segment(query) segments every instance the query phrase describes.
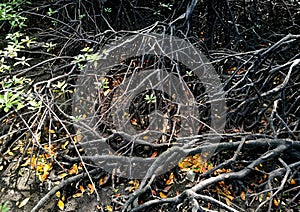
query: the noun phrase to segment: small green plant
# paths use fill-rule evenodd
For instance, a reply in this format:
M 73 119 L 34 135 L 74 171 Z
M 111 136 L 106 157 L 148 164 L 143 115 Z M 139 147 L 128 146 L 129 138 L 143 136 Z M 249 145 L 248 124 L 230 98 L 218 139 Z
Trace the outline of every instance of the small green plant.
M 53 91 L 55 93 L 63 92 L 63 93 L 67 91 L 65 90 L 67 86 L 66 82 L 64 81 L 60 82 L 59 80 L 57 83 L 58 84 L 53 84 L 52 87 L 54 88 Z
M 159 8 L 158 6 L 159 9 L 153 14 L 161 15 L 161 9 L 165 9 L 172 10 L 172 7 L 173 5 L 169 3 L 165 4 L 166 3 L 159 3 Z
M 11 28 L 16 28 L 14 27 L 22 28 L 26 26 L 25 22 L 27 19 L 27 18 L 21 15 L 22 10 L 21 6 L 24 4 L 30 4 L 30 2 L 22 0 L 7 0 L 9 1 L 5 1 L 5 3 L 0 3 L 0 21 L 6 21 L 10 24 Z M 1 24 L 0 26 L 1 28 Z
M 146 95 L 145 98 L 146 102 L 147 100 L 147 103 L 155 103 L 156 101 L 156 96 L 153 94 L 149 95 Z
M 11 66 L 7 65 L 6 60 L 5 62 L 4 58 L 3 56 L 0 60 L 0 73 L 3 72 L 9 72 L 11 70 Z
M 51 42 L 47 43 L 44 43 L 43 47 L 47 48 L 47 52 L 49 52 L 57 45 L 55 44 L 54 44 Z
M 21 65 L 24 66 L 29 66 L 31 65 L 27 62 L 33 58 L 25 58 L 25 56 L 21 57 L 23 58 L 14 58 L 19 61 L 15 63 L 14 64 L 13 66 Z
M 186 71 L 186 75 L 188 76 L 192 76 L 193 75 L 193 71 Z
M 92 52 L 93 50 L 93 49 L 89 47 L 86 47 L 81 50 L 79 51 L 84 52 Z
M 72 62 L 73 64 L 77 64 L 79 70 L 81 70 L 85 67 L 82 65 L 86 63 L 84 62 L 94 62 L 95 66 L 97 66 L 97 63 L 100 58 L 100 54 L 98 53 L 92 53 L 93 51 L 93 49 L 89 47 L 86 47 L 79 51 L 83 52 L 83 54 L 78 54 L 80 55 L 75 56 Z
M 18 110 L 25 106 L 22 104 L 21 97 L 17 94 L 13 94 L 12 92 L 8 91 L 6 91 L 4 95 L 1 95 L 0 93 L 0 109 L 3 108 L 5 112 L 8 112 L 13 106 L 17 108 L 15 109 Z
M 173 5 L 169 3 L 165 4 L 163 3 L 159 3 L 159 6 L 162 8 L 167 8 L 168 10 L 172 10 L 172 7 Z
M 9 203 L 7 200 L 6 202 L 0 205 L 0 212 L 7 212 L 11 209 L 8 207 L 8 203 Z
M 72 93 L 72 90 L 68 90 L 67 88 L 68 84 L 67 85 L 66 81 L 58 81 L 57 84 L 52 84 L 52 92 L 57 94 L 56 97 L 63 96 L 67 93 Z
M 51 9 L 53 8 L 49 8 L 47 14 L 47 15 L 51 16 L 56 13 L 58 12 L 54 10 Z
M 102 80 L 98 83 L 98 87 L 102 89 L 108 89 L 109 88 L 108 84 L 109 82 L 105 79 L 107 78 L 105 78 L 101 79 Z
M 104 8 L 104 12 L 108 13 L 112 12 L 112 8 L 106 7 Z
M 78 18 L 80 19 L 78 20 L 81 20 L 87 15 L 83 14 L 81 16 L 80 14 Z
M 12 79 L 7 79 L 1 82 L 0 83 L 0 109 L 3 109 L 6 113 L 13 109 L 17 110 L 17 111 L 24 107 L 26 105 L 28 105 L 28 109 L 35 109 L 41 106 L 41 102 L 40 101 L 36 101 L 34 96 L 32 95 L 30 90 L 26 92 L 26 87 L 32 82 L 28 79 L 23 77 L 19 78 L 18 78 L 14 76 Z
M 82 120 L 83 116 L 82 115 L 78 115 L 76 116 L 72 116 L 73 121 L 77 122 L 81 120 Z

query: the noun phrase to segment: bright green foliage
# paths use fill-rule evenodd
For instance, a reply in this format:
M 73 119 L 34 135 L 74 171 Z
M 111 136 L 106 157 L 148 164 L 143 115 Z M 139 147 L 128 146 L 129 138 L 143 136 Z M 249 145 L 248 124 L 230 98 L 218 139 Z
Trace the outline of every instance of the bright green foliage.
M 7 212 L 11 209 L 7 206 L 8 202 L 6 202 L 0 205 L 0 212 Z
M 4 2 L 2 3 L 0 3 L 0 29 L 3 24 L 3 21 L 8 21 L 10 25 L 12 28 L 17 27 L 21 29 L 22 28 L 26 26 L 25 24 L 26 18 L 27 17 L 22 16 L 21 13 L 22 12 L 21 5 L 24 4 L 29 4 L 31 3 L 23 0 L 4 0 Z
M 153 94 L 149 95 L 146 95 L 145 98 L 146 102 L 147 100 L 147 103 L 155 103 L 156 101 L 156 96 Z
M 26 93 L 26 86 L 28 86 L 31 82 L 31 80 L 22 77 L 18 78 L 14 76 L 12 79 L 8 79 L 4 81 L 0 82 L 0 109 L 4 109 L 4 112 L 8 112 L 13 109 L 19 110 L 25 106 L 26 104 L 28 105 L 28 109 L 35 109 L 41 106 L 41 102 L 36 101 L 34 97 L 29 90 Z

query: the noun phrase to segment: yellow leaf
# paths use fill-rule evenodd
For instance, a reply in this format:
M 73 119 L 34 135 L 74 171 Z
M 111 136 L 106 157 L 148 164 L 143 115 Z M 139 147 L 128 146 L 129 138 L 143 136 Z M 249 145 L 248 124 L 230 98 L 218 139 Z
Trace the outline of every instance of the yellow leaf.
M 166 185 L 169 185 L 173 183 L 174 181 L 173 182 L 174 176 L 174 175 L 175 174 L 171 173 L 168 180 L 166 181 Z
M 28 202 L 30 198 L 31 197 L 28 197 L 26 198 L 22 201 L 18 207 L 20 208 L 26 205 Z
M 10 151 L 9 151 L 6 153 L 10 156 L 14 156 L 14 153 Z
M 246 198 L 245 196 L 245 192 L 242 191 L 240 195 L 241 198 L 244 202 Z
M 62 145 L 62 149 L 66 149 L 66 147 L 69 143 L 69 141 L 67 141 Z
M 61 194 L 60 191 L 57 191 L 56 193 L 56 197 L 60 198 Z
M 15 151 L 19 149 L 19 146 L 15 146 L 17 147 L 13 148 L 13 151 Z
M 73 138 L 75 143 L 80 142 L 82 139 L 84 137 L 80 134 L 78 134 Z
M 81 185 L 80 184 L 79 189 L 83 194 L 85 191 L 85 190 L 83 186 Z
M 57 176 L 61 179 L 67 176 L 69 174 L 65 173 L 63 173 Z
M 273 201 L 275 207 L 278 207 L 278 202 L 275 198 Z
M 261 202 L 262 202 L 264 195 L 265 194 L 262 194 L 258 196 L 258 201 Z
M 70 168 L 72 169 L 68 170 L 69 174 L 78 174 L 78 169 L 77 164 L 75 164 Z
M 76 198 L 82 196 L 82 193 L 77 193 L 71 196 L 74 198 Z
M 92 184 L 88 184 L 88 188 L 90 189 L 90 194 L 94 194 L 93 193 L 95 189 L 93 185 Z
M 109 212 L 112 212 L 113 210 L 111 206 L 107 205 L 106 208 Z
M 137 125 L 137 120 L 134 118 L 130 120 L 130 121 L 132 125 Z
M 226 197 L 232 201 L 234 198 L 234 197 L 230 195 L 226 195 Z
M 111 91 L 111 89 L 107 89 L 104 93 L 104 96 L 107 96 Z
M 57 206 L 58 206 L 60 210 L 64 210 L 64 204 L 62 200 L 59 200 L 57 204 Z
M 229 207 L 231 203 L 231 200 L 228 198 L 225 198 L 226 203 Z
M 293 179 L 291 179 L 290 183 L 291 185 L 295 185 L 296 183 L 297 182 Z
M 42 182 L 44 182 L 47 177 L 48 177 L 49 173 L 50 172 L 46 172 L 41 175 L 39 175 L 39 180 Z
M 47 172 L 52 169 L 52 164 L 46 164 L 43 168 L 45 173 L 46 172 Z
M 106 176 L 102 177 L 101 177 L 99 181 L 100 186 L 104 184 Z
M 28 166 L 29 165 L 31 160 L 29 159 L 31 158 L 27 158 L 25 162 L 26 163 L 24 163 L 20 166 Z
M 49 131 L 50 134 L 54 134 L 56 132 L 52 129 L 50 130 Z
M 161 198 L 165 199 L 166 197 L 167 199 L 167 194 L 166 196 L 163 192 L 160 192 L 159 194 Z

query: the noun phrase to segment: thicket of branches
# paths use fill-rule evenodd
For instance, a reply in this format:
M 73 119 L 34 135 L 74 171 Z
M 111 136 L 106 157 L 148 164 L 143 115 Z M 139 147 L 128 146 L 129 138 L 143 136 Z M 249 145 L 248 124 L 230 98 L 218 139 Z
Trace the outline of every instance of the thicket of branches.
M 19 31 L 24 34 L 18 38 L 32 41 L 19 41 L 25 46 L 17 50 L 19 60 L 8 54 L 2 53 L 0 63 L 12 67 L 8 70 L 1 70 L 0 94 L 3 98 L 0 114 L 0 160 L 1 174 L 0 188 L 7 189 L 17 186 L 19 178 L 26 168 L 31 171 L 28 179 L 33 179 L 34 185 L 47 193 L 32 203 L 28 210 L 37 211 L 45 206 L 47 202 L 55 200 L 52 209 L 57 210 L 57 200 L 66 203 L 77 192 L 80 184 L 99 199 L 96 209 L 102 211 L 199 211 L 224 209 L 228 211 L 245 211 L 251 209 L 258 211 L 299 210 L 300 160 L 300 97 L 299 92 L 300 74 L 300 5 L 298 1 L 290 0 L 263 1 L 195 0 L 174 1 L 100 0 L 70 0 L 46 1 L 40 0 L 21 4 L 19 15 L 26 18 L 25 27 L 13 26 L 9 20 L 1 21 L 0 47 L 3 52 L 14 40 L 6 36 Z M 149 179 L 139 180 L 128 180 L 106 172 L 93 164 L 91 156 L 86 155 L 75 126 L 78 117 L 73 117 L 73 96 L 77 81 L 86 62 L 91 60 L 104 45 L 128 35 L 147 33 L 171 34 L 188 40 L 205 54 L 219 75 L 223 84 L 226 122 L 220 143 L 200 145 L 215 135 L 208 134 L 205 125 L 200 129 L 199 135 L 183 138 L 191 147 L 183 149 L 177 146 L 167 149 L 163 143 L 159 145 L 150 144 L 134 147 L 134 153 L 146 157 L 156 157 L 159 165 L 159 156 L 172 158 L 175 151 L 181 151 L 188 155 L 184 168 L 177 166 L 162 176 L 152 175 Z M 196 98 L 203 100 L 201 121 L 208 123 L 210 119 L 209 104 L 197 82 L 190 87 Z M 110 137 L 105 141 L 117 149 L 132 139 L 126 132 L 107 131 Z M 209 152 L 211 148 L 217 150 L 208 161 L 202 163 L 198 154 Z M 7 96 L 11 103 L 5 102 L 5 93 L 17 94 L 17 97 Z M 54 196 L 59 191 L 63 194 Z M 104 192 L 106 197 L 100 195 Z M 5 197 L 5 192 L 0 195 Z

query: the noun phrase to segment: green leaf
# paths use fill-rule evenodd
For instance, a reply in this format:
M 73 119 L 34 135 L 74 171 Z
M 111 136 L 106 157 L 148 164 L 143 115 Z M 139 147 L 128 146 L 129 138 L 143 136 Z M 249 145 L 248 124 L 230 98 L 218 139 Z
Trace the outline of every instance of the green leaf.
M 8 106 L 7 108 L 6 106 L 4 109 L 4 113 L 5 111 L 7 113 L 9 110 Z
M 0 94 L 0 103 L 2 103 L 3 105 L 4 101 L 5 103 L 4 96 Z

